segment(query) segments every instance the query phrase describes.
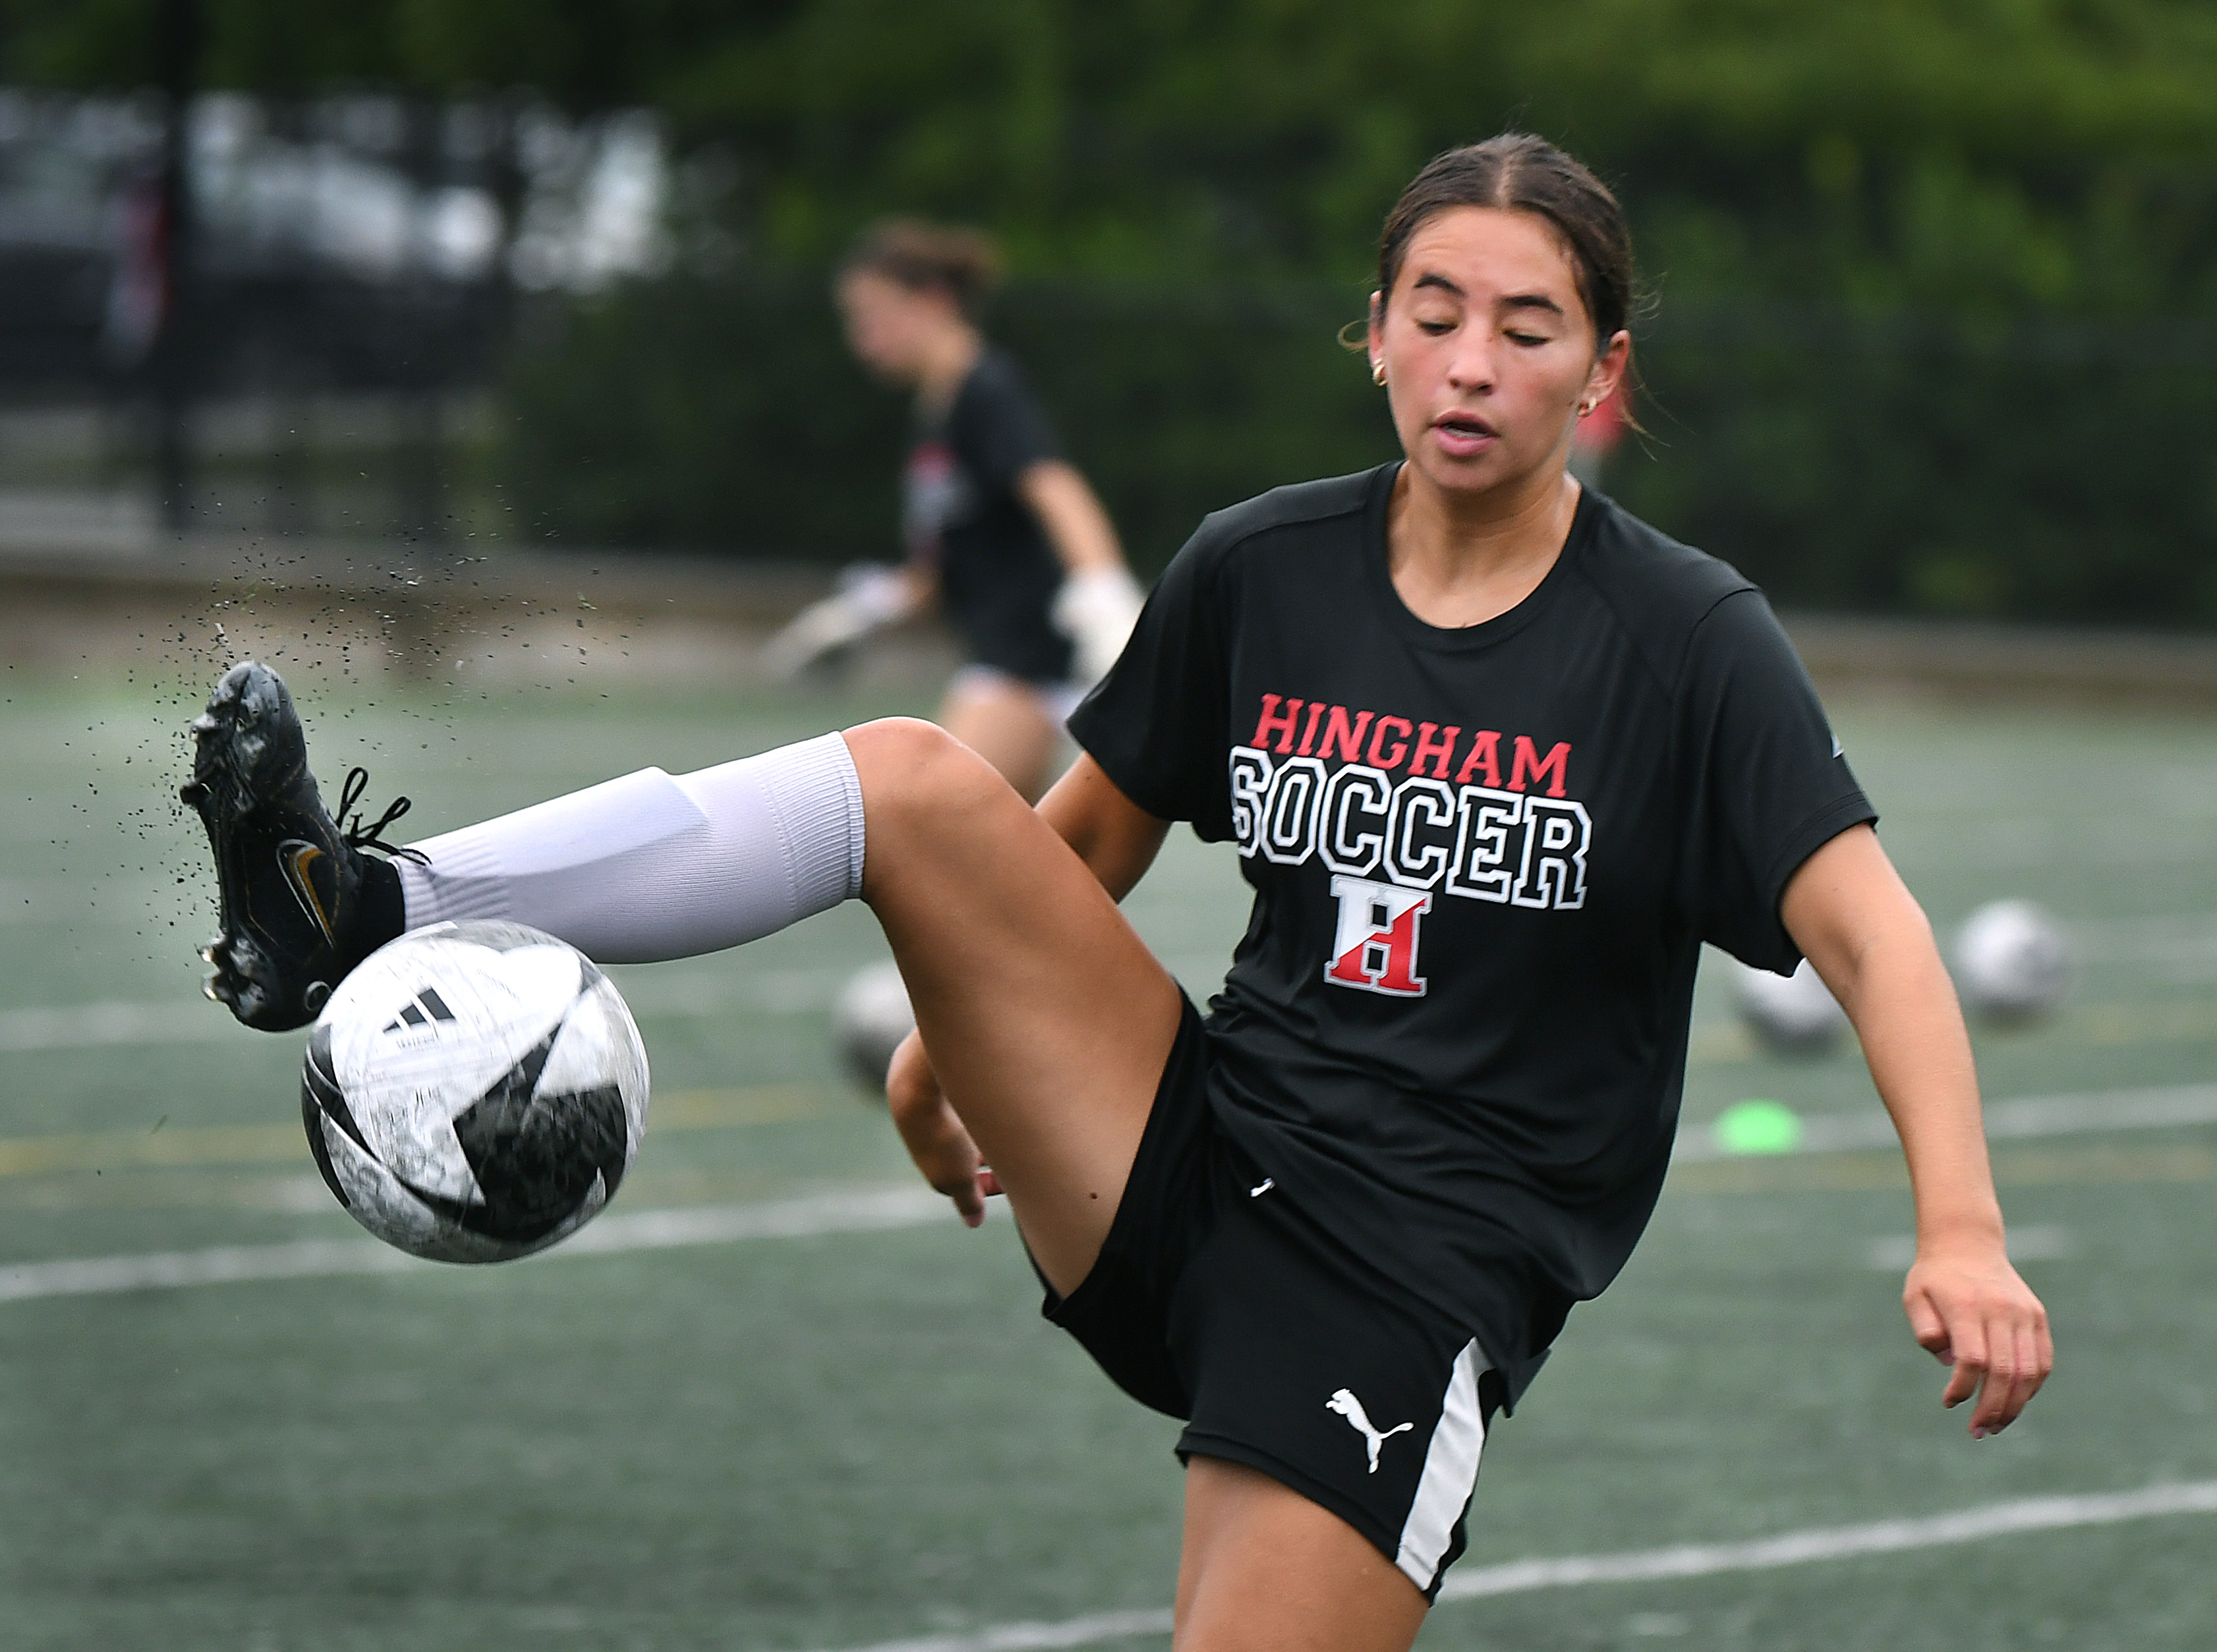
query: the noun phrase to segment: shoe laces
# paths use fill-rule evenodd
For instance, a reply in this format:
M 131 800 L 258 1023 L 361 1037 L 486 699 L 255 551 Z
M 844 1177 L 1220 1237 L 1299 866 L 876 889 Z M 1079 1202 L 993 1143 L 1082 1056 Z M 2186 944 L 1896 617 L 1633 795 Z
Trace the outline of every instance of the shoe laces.
M 407 859 L 421 865 L 429 865 L 429 857 L 417 849 L 389 844 L 380 835 L 387 828 L 411 811 L 411 800 L 404 796 L 397 796 L 377 819 L 365 827 L 356 806 L 369 781 L 366 768 L 357 766 L 349 770 L 343 787 L 337 817 L 342 829 L 342 840 L 349 848 L 377 850 L 390 856 Z M 347 819 L 350 811 L 354 811 L 351 822 Z

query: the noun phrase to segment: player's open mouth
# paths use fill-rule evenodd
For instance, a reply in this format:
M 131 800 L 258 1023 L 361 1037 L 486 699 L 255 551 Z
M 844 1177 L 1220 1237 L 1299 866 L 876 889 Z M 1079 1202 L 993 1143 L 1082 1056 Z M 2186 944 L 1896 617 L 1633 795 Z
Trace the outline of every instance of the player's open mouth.
M 1433 428 L 1441 447 L 1451 455 L 1466 456 L 1479 453 L 1497 438 L 1497 433 L 1490 424 L 1476 417 L 1451 416 L 1434 421 Z

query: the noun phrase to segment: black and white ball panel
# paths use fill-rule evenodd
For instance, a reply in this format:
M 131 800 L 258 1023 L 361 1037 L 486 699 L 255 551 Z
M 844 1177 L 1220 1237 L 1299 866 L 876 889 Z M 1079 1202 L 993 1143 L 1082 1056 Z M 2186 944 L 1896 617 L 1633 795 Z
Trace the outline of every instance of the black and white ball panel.
M 312 1031 L 303 1075 L 303 1116 L 319 1168 L 343 1205 L 375 1234 L 417 1255 L 456 1261 L 503 1261 L 550 1245 L 590 1218 L 616 1191 L 642 1137 L 649 1084 L 644 1050 L 622 998 L 603 973 L 565 942 L 515 924 L 436 925 L 391 943 L 355 970 L 334 995 Z

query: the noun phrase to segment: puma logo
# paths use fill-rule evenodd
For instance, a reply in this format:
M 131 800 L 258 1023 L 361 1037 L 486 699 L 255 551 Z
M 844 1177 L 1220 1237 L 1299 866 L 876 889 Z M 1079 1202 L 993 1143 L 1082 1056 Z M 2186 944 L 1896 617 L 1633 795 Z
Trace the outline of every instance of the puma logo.
M 277 856 L 287 883 L 303 909 L 321 931 L 329 945 L 337 946 L 335 927 L 310 876 L 310 868 L 325 854 L 324 849 L 303 840 L 287 839 L 278 845 Z
M 1380 1432 L 1372 1424 L 1362 1403 L 1349 1389 L 1341 1388 L 1325 1403 L 1325 1408 L 1343 1416 L 1351 1427 L 1363 1436 L 1368 1456 L 1368 1473 L 1374 1474 L 1378 1470 L 1380 1449 L 1386 1439 L 1400 1433 L 1413 1430 L 1413 1422 L 1405 1422 Z

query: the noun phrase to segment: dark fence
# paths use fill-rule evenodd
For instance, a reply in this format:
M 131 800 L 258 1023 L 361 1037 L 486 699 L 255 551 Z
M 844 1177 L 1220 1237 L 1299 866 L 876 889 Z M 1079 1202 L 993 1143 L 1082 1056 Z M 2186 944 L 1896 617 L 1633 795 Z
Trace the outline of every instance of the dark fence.
M 520 294 L 586 291 L 665 265 L 664 227 L 675 207 L 660 128 L 638 110 L 575 120 L 523 96 L 445 102 L 361 90 L 287 100 L 234 95 L 87 96 L 0 88 L 0 528 L 11 542 L 37 538 L 25 518 L 123 521 L 117 494 L 159 496 L 167 528 L 433 534 L 490 530 L 480 453 L 486 393 L 513 354 Z
M 224 96 L 181 106 L 195 228 L 182 243 L 159 234 L 164 102 L 0 92 L 0 498 L 79 492 L 92 519 L 120 492 L 164 493 L 172 527 L 498 538 L 842 562 L 895 553 L 895 477 L 910 416 L 899 397 L 866 379 L 840 341 L 823 272 L 774 271 L 750 262 L 707 173 L 671 158 L 654 120 L 635 111 L 577 121 L 516 100 L 446 105 L 350 93 L 289 103 Z M 2217 325 L 2206 319 L 1881 314 L 1674 295 L 1640 342 L 1646 436 L 1625 440 L 1605 466 L 1603 485 L 1664 530 L 1733 559 L 1783 601 L 1808 607 L 2217 627 Z M 1363 288 L 1257 281 L 1196 287 L 1030 280 L 1004 294 L 988 324 L 1027 367 L 1143 569 L 1159 568 L 1205 513 L 1285 481 L 1359 468 L 1394 451 L 1380 396 L 1337 335 L 1362 309 Z M 83 441 L 36 428 L 42 408 L 71 408 Z
M 1664 530 L 1733 559 L 1784 603 L 1830 607 L 2178 626 L 2217 626 L 2217 379 L 2212 330 L 2198 324 L 2103 327 L 2066 317 L 1888 318 L 1759 304 L 1689 303 L 1666 308 L 1641 343 L 1647 438 L 1627 437 L 1609 463 L 1603 485 Z M 543 316 L 537 338 L 510 358 L 496 459 L 527 532 L 577 542 L 680 546 L 843 560 L 893 553 L 894 476 L 908 416 L 897 398 L 868 382 L 843 353 L 822 286 L 812 281 L 669 278 Z M 1287 480 L 1357 468 L 1393 453 L 1379 395 L 1335 335 L 1362 307 L 1358 289 L 1143 292 L 1036 282 L 1005 294 L 989 325 L 1023 361 L 1143 566 L 1159 567 L 1205 512 Z

